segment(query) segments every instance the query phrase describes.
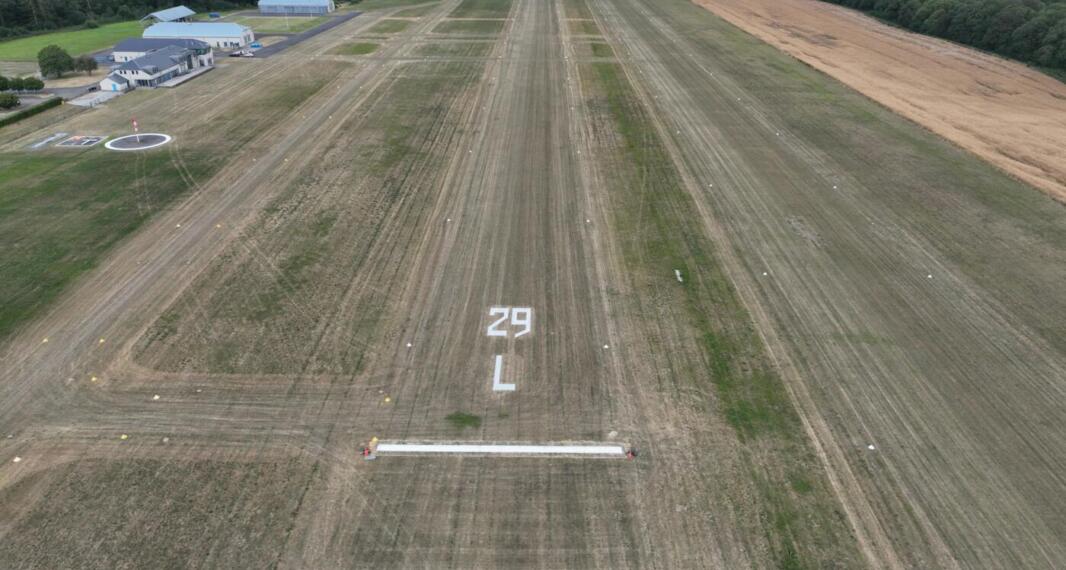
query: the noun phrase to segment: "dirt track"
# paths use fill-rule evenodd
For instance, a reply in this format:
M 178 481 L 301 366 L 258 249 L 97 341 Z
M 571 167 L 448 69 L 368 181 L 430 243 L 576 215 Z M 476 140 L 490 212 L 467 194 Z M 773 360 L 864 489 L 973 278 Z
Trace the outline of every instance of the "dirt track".
M 952 43 L 888 26 L 852 10 L 815 0 L 693 0 L 737 26 L 848 85 L 880 103 L 970 151 L 1016 177 L 1066 202 L 1066 85 L 1021 64 Z
M 378 16 L 360 17 L 264 62 L 239 62 L 249 97 L 258 78 L 285 77 L 312 56 L 350 65 L 303 107 L 240 151 L 223 171 L 123 245 L 47 314 L 5 345 L 0 371 L 0 455 L 0 558 L 8 567 L 152 565 L 156 567 L 765 567 L 797 562 L 815 565 L 1048 567 L 1063 558 L 1062 479 L 1066 300 L 1057 292 L 1066 275 L 1066 223 L 1060 206 L 682 0 L 561 2 L 495 2 L 503 29 L 479 55 L 420 57 L 432 43 L 486 42 L 485 36 L 433 32 L 460 3 L 450 1 L 389 36 L 370 57 L 327 56 L 340 43 L 363 40 Z M 642 450 L 638 461 L 408 458 L 357 459 L 359 445 L 373 437 L 511 441 L 618 440 Z M 724 367 L 744 385 L 781 375 L 800 414 L 779 407 L 764 421 L 791 432 L 743 431 L 725 411 Z M 523 338 L 488 338 L 490 306 L 532 306 L 533 333 Z M 504 381 L 518 385 L 513 395 L 491 392 L 492 358 L 505 356 Z M 481 426 L 459 430 L 444 419 L 456 410 L 480 415 Z M 175 114 L 213 102 L 204 97 L 171 101 Z M 610 44 L 614 57 L 591 57 L 590 39 Z M 81 128 L 113 116 L 77 116 Z M 734 286 L 754 320 L 732 302 Z

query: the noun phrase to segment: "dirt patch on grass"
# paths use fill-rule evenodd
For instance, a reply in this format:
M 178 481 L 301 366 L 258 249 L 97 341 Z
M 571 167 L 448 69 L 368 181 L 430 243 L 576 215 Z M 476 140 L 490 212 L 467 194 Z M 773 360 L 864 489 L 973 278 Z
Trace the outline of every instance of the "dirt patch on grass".
M 1016 177 L 1047 192 L 1061 202 L 1066 199 L 1066 85 L 1025 66 L 941 40 L 890 27 L 854 11 L 811 0 L 693 0 L 737 26 L 839 80 L 885 106 L 948 139 Z

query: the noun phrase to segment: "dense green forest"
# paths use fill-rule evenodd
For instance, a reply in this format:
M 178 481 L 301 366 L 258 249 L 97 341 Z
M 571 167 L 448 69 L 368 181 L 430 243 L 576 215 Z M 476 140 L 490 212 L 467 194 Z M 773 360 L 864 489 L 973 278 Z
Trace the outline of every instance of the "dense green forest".
M 911 30 L 943 38 L 1044 67 L 1066 70 L 1066 0 L 825 0 L 860 10 Z
M 153 11 L 182 4 L 198 11 L 217 11 L 255 5 L 255 0 L 0 0 L 0 38 L 8 38 L 65 27 L 87 25 L 91 27 L 100 23 L 137 19 Z

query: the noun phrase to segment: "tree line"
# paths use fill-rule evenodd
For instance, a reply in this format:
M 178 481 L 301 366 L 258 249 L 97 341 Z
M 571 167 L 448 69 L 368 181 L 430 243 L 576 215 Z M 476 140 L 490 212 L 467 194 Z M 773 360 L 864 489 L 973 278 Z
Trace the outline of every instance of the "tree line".
M 1066 0 L 825 0 L 833 3 L 857 9 L 910 30 L 942 38 L 1040 66 L 1066 70 Z
M 198 12 L 219 11 L 255 5 L 256 0 L 0 0 L 0 39 L 9 38 L 74 26 L 95 27 L 102 23 L 139 19 L 151 12 L 183 4 Z

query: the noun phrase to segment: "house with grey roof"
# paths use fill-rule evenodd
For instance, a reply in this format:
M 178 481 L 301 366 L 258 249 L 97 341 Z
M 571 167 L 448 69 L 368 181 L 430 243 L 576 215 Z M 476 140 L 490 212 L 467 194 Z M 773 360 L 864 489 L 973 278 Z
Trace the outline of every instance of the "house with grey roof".
M 114 63 L 122 63 L 136 59 L 154 51 L 171 46 L 178 46 L 196 52 L 198 56 L 210 55 L 212 51 L 211 46 L 205 42 L 196 39 L 174 38 L 129 38 L 118 42 L 114 47 L 111 55 Z
M 175 78 L 200 69 L 213 67 L 213 55 L 211 47 L 202 42 L 194 43 L 180 42 L 169 44 L 147 52 L 135 58 L 120 63 L 112 68 L 112 73 L 99 83 L 102 91 L 124 91 L 139 87 L 154 88 Z M 146 45 L 136 46 L 128 45 L 123 49 L 151 49 L 154 45 Z

